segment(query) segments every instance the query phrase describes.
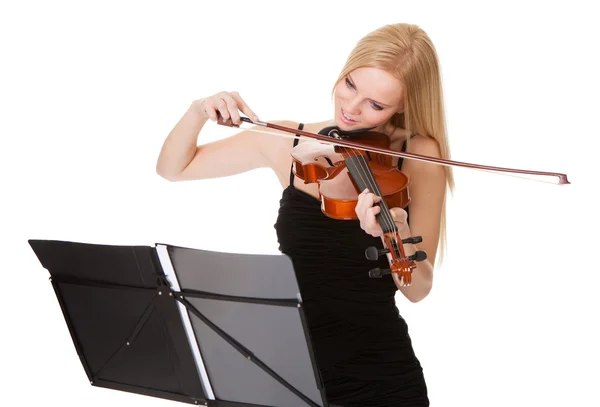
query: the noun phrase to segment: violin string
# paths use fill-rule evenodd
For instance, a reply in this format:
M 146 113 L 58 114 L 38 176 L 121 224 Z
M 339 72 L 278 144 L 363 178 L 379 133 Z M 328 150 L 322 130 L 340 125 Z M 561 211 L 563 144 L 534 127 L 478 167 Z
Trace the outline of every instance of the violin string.
M 365 157 L 354 150 L 350 148 L 350 155 L 358 158 L 354 161 L 359 163 L 356 167 L 358 175 L 370 191 L 381 198 L 380 202 L 384 205 L 379 207 L 381 208 L 380 214 L 382 215 L 381 219 L 382 223 L 381 226 L 386 228 L 389 231 L 395 231 L 396 227 L 390 212 L 386 204 L 376 181 L 374 180 L 372 172 L 367 162 Z M 391 239 L 394 247 L 387 248 L 391 251 L 393 250 L 397 257 L 402 257 L 402 254 L 395 250 L 403 243 L 397 241 L 397 233 L 393 233 Z
M 380 190 L 366 161 L 365 157 L 350 148 L 350 155 L 358 158 L 354 161 L 359 165 L 356 166 L 358 175 L 359 175 L 363 183 L 366 184 L 369 191 L 380 197 L 384 207 L 380 212 L 382 216 L 382 221 L 385 225 L 384 226 L 389 230 L 394 230 L 395 224 L 388 209 L 386 211 L 387 206 L 385 203 Z

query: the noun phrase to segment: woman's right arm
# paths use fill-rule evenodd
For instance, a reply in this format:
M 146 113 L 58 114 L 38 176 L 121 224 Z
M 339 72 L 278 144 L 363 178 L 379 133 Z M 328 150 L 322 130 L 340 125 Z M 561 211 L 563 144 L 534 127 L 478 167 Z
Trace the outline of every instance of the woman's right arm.
M 262 150 L 264 136 L 250 131 L 242 131 L 231 137 L 198 146 L 198 135 L 205 124 L 209 119 L 217 121 L 217 112 L 226 120 L 231 118 L 234 123 L 240 124 L 240 111 L 254 121 L 258 120 L 257 116 L 247 105 L 236 92 L 221 92 L 210 97 L 194 101 L 169 134 L 164 142 L 157 161 L 156 170 L 160 176 L 170 181 L 179 181 L 222 177 L 240 173 L 257 168 L 270 166 L 269 160 Z

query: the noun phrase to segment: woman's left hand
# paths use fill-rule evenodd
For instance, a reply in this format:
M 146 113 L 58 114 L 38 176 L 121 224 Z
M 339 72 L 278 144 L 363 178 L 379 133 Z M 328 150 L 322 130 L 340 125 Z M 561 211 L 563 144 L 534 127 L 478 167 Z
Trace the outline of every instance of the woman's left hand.
M 383 235 L 383 231 L 375 216 L 382 210 L 379 206 L 374 206 L 374 204 L 380 202 L 381 198 L 372 193 L 367 189 L 366 189 L 358 195 L 358 201 L 355 210 L 362 229 L 367 233 L 375 237 L 379 237 Z M 407 213 L 404 209 L 395 207 L 389 210 L 393 220 L 401 235 L 411 235 L 408 231 L 407 217 L 408 217 Z

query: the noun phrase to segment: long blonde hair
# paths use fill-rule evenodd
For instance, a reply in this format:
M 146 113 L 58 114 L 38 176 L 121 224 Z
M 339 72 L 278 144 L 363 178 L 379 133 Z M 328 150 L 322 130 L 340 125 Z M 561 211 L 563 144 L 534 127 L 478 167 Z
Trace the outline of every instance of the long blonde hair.
M 440 69 L 436 50 L 428 35 L 419 26 L 403 23 L 401 24 L 389 24 L 369 33 L 360 40 L 350 54 L 337 80 L 336 85 L 355 69 L 369 67 L 385 70 L 401 81 L 404 88 L 404 112 L 394 114 L 390 120 L 391 125 L 408 130 L 409 134 L 415 133 L 435 139 L 439 145 L 442 158 L 450 159 L 449 145 L 446 131 L 445 114 Z M 442 208 L 440 230 L 440 246 L 438 262 L 442 260 L 446 245 L 446 194 Z M 454 180 L 451 168 L 445 165 L 447 188 L 452 192 L 454 188 Z M 408 137 L 407 144 L 411 142 Z

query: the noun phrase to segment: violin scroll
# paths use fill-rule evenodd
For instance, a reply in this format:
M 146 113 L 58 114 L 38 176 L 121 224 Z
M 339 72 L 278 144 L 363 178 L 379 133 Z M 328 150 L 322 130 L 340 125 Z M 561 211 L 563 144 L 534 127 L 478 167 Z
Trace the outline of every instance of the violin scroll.
M 416 251 L 413 255 L 405 256 L 403 249 L 397 247 L 392 253 L 391 267 L 387 269 L 376 268 L 369 270 L 369 277 L 374 278 L 380 278 L 385 275 L 390 274 L 398 274 L 403 286 L 409 286 L 413 283 L 411 278 L 413 269 L 416 268 L 416 262 L 420 262 L 427 259 L 427 253 L 422 250 Z M 365 257 L 370 260 L 375 261 L 381 256 L 390 253 L 390 248 L 379 249 L 374 246 L 365 249 Z M 400 240 L 403 244 L 412 244 L 422 242 L 422 236 L 415 236 Z M 395 242 L 391 241 L 392 247 L 395 246 Z M 386 243 L 389 240 L 385 239 Z

